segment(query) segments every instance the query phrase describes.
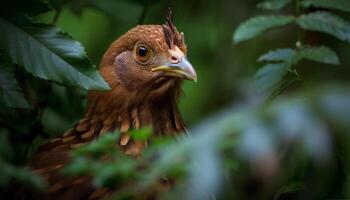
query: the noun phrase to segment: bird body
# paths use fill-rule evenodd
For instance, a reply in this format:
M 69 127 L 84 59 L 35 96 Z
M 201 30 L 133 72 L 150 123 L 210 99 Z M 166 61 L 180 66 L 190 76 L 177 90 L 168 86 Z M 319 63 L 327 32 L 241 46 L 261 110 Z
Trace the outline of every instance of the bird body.
M 84 117 L 71 129 L 62 135 L 43 144 L 34 155 L 29 164 L 31 169 L 45 178 L 49 184 L 49 192 L 45 194 L 47 199 L 89 199 L 99 198 L 106 193 L 105 189 L 96 190 L 92 185 L 88 177 L 77 178 L 64 177 L 58 173 L 69 161 L 69 151 L 87 144 L 96 138 L 111 131 L 118 130 L 122 133 L 116 148 L 121 149 L 126 155 L 139 156 L 147 142 L 133 141 L 128 134 L 129 129 L 137 129 L 147 126 L 151 127 L 153 131 L 152 137 L 159 135 L 181 133 L 185 131 L 185 126 L 178 108 L 177 103 L 181 94 L 181 86 L 184 79 L 196 80 L 196 74 L 192 66 L 186 59 L 187 51 L 183 34 L 178 32 L 169 14 L 166 25 L 140 25 L 130 30 L 110 45 L 103 57 L 100 66 L 100 74 L 112 89 L 108 91 L 91 91 L 88 96 L 88 105 Z

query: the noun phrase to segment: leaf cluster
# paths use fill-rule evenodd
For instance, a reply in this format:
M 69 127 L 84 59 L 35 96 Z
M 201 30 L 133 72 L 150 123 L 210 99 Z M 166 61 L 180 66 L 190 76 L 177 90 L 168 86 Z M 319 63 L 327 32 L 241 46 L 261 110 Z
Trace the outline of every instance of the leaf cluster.
M 8 56 L 10 60 L 9 67 L 14 68 L 15 66 L 22 67 L 29 73 L 36 77 L 56 82 L 62 85 L 79 87 L 88 90 L 105 90 L 109 88 L 89 59 L 81 43 L 73 39 L 69 35 L 53 25 L 37 22 L 31 18 L 34 16 L 51 10 L 46 3 L 38 0 L 32 0 L 25 3 L 25 8 L 21 2 L 7 7 L 0 17 L 0 29 L 3 30 L 0 34 L 0 46 L 2 54 Z M 28 104 L 18 88 L 10 87 L 2 88 L 2 93 L 12 94 L 12 99 L 18 99 L 20 103 L 10 104 L 6 96 L 0 99 L 4 105 L 17 108 L 23 108 L 28 107 Z M 16 81 L 13 75 L 3 75 L 7 82 L 11 83 L 16 86 Z
M 295 0 L 296 6 L 296 15 L 266 15 L 256 16 L 240 24 L 233 35 L 233 42 L 238 43 L 254 38 L 271 29 L 288 25 L 293 24 L 297 25 L 297 39 L 295 48 L 288 48 L 273 50 L 261 56 L 257 61 L 266 63 L 262 68 L 258 70 L 255 76 L 256 86 L 259 91 L 271 97 L 281 93 L 285 89 L 285 85 L 289 85 L 292 82 L 300 79 L 295 67 L 299 62 L 305 59 L 329 65 L 339 65 L 340 62 L 336 52 L 329 47 L 323 45 L 317 46 L 313 46 L 303 43 L 301 36 L 301 31 L 313 31 L 328 34 L 344 42 L 350 42 L 349 38 L 350 34 L 350 23 L 344 19 L 336 15 L 329 11 L 317 11 L 305 13 L 300 13 L 300 9 L 317 8 L 335 10 L 346 12 L 350 12 L 350 6 L 349 1 L 343 0 Z M 258 4 L 259 9 L 278 11 L 294 1 L 291 0 L 266 0 Z M 288 79 L 286 75 L 291 75 L 293 79 Z

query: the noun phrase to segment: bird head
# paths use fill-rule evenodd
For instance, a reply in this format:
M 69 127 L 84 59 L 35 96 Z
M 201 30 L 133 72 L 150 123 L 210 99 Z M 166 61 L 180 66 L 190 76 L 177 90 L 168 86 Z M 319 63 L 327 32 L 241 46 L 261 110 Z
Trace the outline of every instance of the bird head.
M 190 80 L 197 81 L 197 76 L 195 70 L 187 59 L 187 50 L 184 38 L 184 34 L 179 32 L 172 22 L 171 12 L 169 12 L 166 23 L 162 25 L 139 25 L 127 32 L 112 43 L 104 55 L 100 65 L 100 73 L 112 89 L 108 91 L 91 91 L 89 95 L 88 108 L 85 117 L 97 124 L 103 121 L 103 130 L 112 130 L 119 127 L 121 132 L 126 132 L 130 127 L 138 128 L 144 126 L 149 126 L 153 127 L 154 133 L 175 133 L 183 132 L 185 128 L 182 118 L 177 106 L 177 101 L 181 94 L 181 87 L 183 80 Z
M 104 56 L 101 63 L 100 70 L 101 74 L 113 89 L 118 87 L 123 88 L 124 92 L 137 92 L 139 97 L 142 94 L 153 97 L 160 96 L 170 89 L 178 87 L 184 79 L 196 81 L 197 77 L 196 72 L 187 58 L 187 51 L 183 33 L 178 32 L 172 21 L 171 12 L 168 16 L 166 24 L 160 25 L 139 25 L 127 32 L 114 42 L 112 44 L 107 51 Z

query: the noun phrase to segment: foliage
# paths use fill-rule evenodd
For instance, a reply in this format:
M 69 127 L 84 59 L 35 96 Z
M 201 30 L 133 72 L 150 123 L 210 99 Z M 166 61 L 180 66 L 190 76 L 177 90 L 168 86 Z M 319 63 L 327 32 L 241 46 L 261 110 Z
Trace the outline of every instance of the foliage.
M 267 30 L 275 27 L 282 26 L 286 25 L 292 22 L 295 19 L 291 16 L 259 16 L 251 19 L 244 23 L 243 23 L 238 27 L 234 36 L 234 41 L 238 43 L 255 37 Z
M 346 55 L 350 35 L 348 18 L 349 0 L 296 0 L 232 1 L 220 0 L 216 1 L 106 0 L 12 0 L 0 6 L 0 150 L 0 196 L 14 182 L 34 189 L 45 190 L 43 182 L 23 165 L 43 139 L 57 135 L 73 125 L 82 116 L 87 89 L 107 89 L 107 85 L 99 75 L 95 67 L 108 45 L 117 37 L 138 23 L 163 23 L 165 12 L 169 6 L 173 7 L 177 28 L 185 33 L 189 56 L 200 77 L 199 84 L 185 84 L 185 96 L 181 102 L 182 113 L 189 125 L 189 134 L 176 137 L 152 137 L 150 127 L 130 132 L 134 140 L 149 140 L 148 146 L 138 159 L 124 155 L 115 145 L 119 137 L 119 132 L 109 133 L 95 141 L 72 152 L 72 161 L 61 173 L 71 176 L 89 175 L 95 186 L 112 188 L 116 198 L 131 199 L 144 191 L 150 191 L 158 181 L 175 180 L 175 184 L 161 199 L 322 199 L 349 198 L 349 169 L 350 163 L 349 132 L 350 116 L 349 59 Z M 253 58 L 267 49 L 272 49 L 258 57 L 258 62 L 264 65 L 256 72 L 254 84 L 244 79 L 255 70 Z M 250 17 L 257 4 L 262 9 L 279 13 Z M 265 94 L 263 98 L 250 89 L 252 85 Z M 230 41 L 240 43 L 254 38 L 251 42 L 238 45 L 228 45 Z M 278 32 L 259 37 L 275 28 L 280 28 Z M 238 26 L 232 39 L 232 24 Z M 250 19 L 238 25 L 243 18 Z M 265 101 L 266 94 L 270 101 Z
M 295 0 L 296 6 L 295 16 L 290 16 L 272 15 L 268 17 L 262 16 L 255 17 L 241 24 L 236 30 L 234 34 L 234 42 L 236 43 L 253 38 L 267 29 L 282 25 L 287 25 L 294 21 L 302 30 L 310 30 L 328 34 L 349 43 L 350 29 L 350 24 L 342 18 L 328 12 L 322 11 L 318 11 L 302 14 L 300 12 L 301 7 L 315 7 L 336 9 L 349 12 L 349 1 L 311 0 Z M 268 64 L 262 67 L 255 76 L 256 80 L 257 89 L 269 96 L 273 96 L 274 93 L 280 93 L 284 88 L 280 87 L 288 80 L 282 78 L 289 74 L 299 78 L 299 76 L 294 66 L 304 59 L 308 59 L 317 62 L 326 64 L 339 65 L 339 60 L 337 55 L 333 50 L 326 46 L 316 47 L 304 44 L 301 37 L 301 30 L 297 29 L 297 40 L 295 49 L 283 49 L 270 52 L 260 57 L 259 62 L 279 62 L 281 63 Z M 268 0 L 259 4 L 258 7 L 266 9 L 279 10 L 292 1 L 280 1 Z M 254 22 L 257 21 L 260 27 L 265 27 L 264 29 L 258 28 Z M 262 31 L 256 31 L 252 35 L 252 31 L 257 29 Z M 280 21 L 283 19 L 290 19 L 287 21 Z M 275 23 L 278 18 L 280 23 Z
M 46 104 L 52 86 L 54 82 L 67 86 L 71 86 L 78 87 L 89 90 L 105 90 L 110 88 L 108 86 L 90 61 L 81 43 L 71 38 L 68 34 L 51 24 L 45 24 L 32 19 L 37 15 L 50 11 L 49 5 L 43 1 L 35 0 L 27 0 L 25 1 L 12 1 L 1 8 L 0 21 L 0 57 L 1 69 L 0 71 L 1 85 L 0 89 L 1 119 L 2 124 L 15 135 L 10 138 L 24 138 L 23 133 L 27 130 L 35 130 L 34 136 L 29 139 L 31 143 L 35 136 L 40 135 L 42 131 L 41 119 L 43 110 L 46 105 L 35 105 L 31 95 L 25 90 L 26 94 L 22 94 L 22 87 L 30 88 L 32 86 L 27 84 L 29 80 L 25 76 L 24 70 L 39 78 L 54 81 L 52 82 L 42 82 L 47 91 L 46 97 L 42 102 Z M 6 180 L 11 178 L 31 181 L 34 185 L 38 186 L 39 179 L 34 177 L 29 171 L 14 167 L 2 160 L 2 172 L 7 173 Z M 21 125 L 13 125 L 17 122 L 6 116 L 17 116 L 20 118 L 27 117 L 29 123 Z M 6 185 L 5 176 L 2 185 Z M 39 93 L 40 89 L 33 91 Z M 26 109 L 24 110 L 14 110 L 17 109 Z
M 338 140 L 343 146 L 349 137 L 350 107 L 350 88 L 337 85 L 333 85 L 320 90 L 306 91 L 259 108 L 249 107 L 235 111 L 230 109 L 208 121 L 191 130 L 191 137 L 180 137 L 177 142 L 167 142 L 166 147 L 157 145 L 152 146 L 145 151 L 141 158 L 136 161 L 132 158 L 122 155 L 119 150 L 113 147 L 119 134 L 108 134 L 90 145 L 77 150 L 73 151 L 74 161 L 64 171 L 69 174 L 82 175 L 93 175 L 95 184 L 99 187 L 103 186 L 113 188 L 117 187 L 122 182 L 132 183 L 131 187 L 123 190 L 123 194 L 136 195 L 140 192 L 150 190 L 157 181 L 159 177 L 176 178 L 180 187 L 184 189 L 183 198 L 188 199 L 209 199 L 213 196 L 221 197 L 226 195 L 226 199 L 246 199 L 250 195 L 239 189 L 239 179 L 227 188 L 224 193 L 220 195 L 218 186 L 228 184 L 223 176 L 223 171 L 230 180 L 241 173 L 247 173 L 242 168 L 245 164 L 256 170 L 255 179 L 269 180 L 272 187 L 276 182 L 282 189 L 274 188 L 276 193 L 266 197 L 270 199 L 274 196 L 279 197 L 288 193 L 297 191 L 303 194 L 308 194 L 314 198 L 321 198 L 327 195 L 327 191 L 319 191 L 314 188 L 315 181 L 321 181 L 325 186 L 330 177 L 322 174 L 325 180 L 317 179 L 306 182 L 305 178 L 314 170 L 321 170 L 338 162 L 332 155 L 338 150 L 334 145 Z M 348 162 L 349 151 L 345 151 L 341 162 Z M 337 184 L 347 184 L 347 178 L 343 177 Z M 299 168 L 307 165 L 311 167 L 300 173 Z M 109 159 L 103 159 L 103 152 L 108 152 Z M 327 173 L 338 173 L 331 168 Z M 181 195 L 174 190 L 176 196 Z M 236 191 L 233 195 L 228 191 Z
M 3 188 L 12 183 L 13 185 L 13 181 L 14 181 L 23 185 L 25 185 L 37 190 L 44 190 L 46 186 L 43 181 L 41 177 L 38 176 L 33 174 L 32 172 L 25 168 L 21 167 L 16 167 L 12 165 L 1 160 L 0 163 L 0 188 Z
M 302 6 L 307 8 L 310 7 L 318 7 L 320 8 L 333 9 L 348 12 L 350 12 L 350 2 L 346 0 L 305 0 L 301 2 L 301 4 Z
M 4 104 L 9 107 L 22 108 L 28 108 L 28 104 L 21 91 L 14 77 L 10 67 L 3 63 L 0 70 L 0 87 L 2 88 L 0 91 L 0 98 L 3 103 Z

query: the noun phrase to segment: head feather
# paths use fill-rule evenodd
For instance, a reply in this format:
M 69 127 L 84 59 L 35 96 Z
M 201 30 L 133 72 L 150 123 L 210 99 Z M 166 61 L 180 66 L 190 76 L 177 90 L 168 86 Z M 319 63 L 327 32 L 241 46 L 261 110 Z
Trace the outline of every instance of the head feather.
M 165 38 L 167 44 L 170 49 L 173 49 L 174 45 L 181 46 L 183 43 L 183 35 L 178 32 L 173 22 L 173 17 L 171 9 L 169 7 L 168 12 L 166 19 L 166 23 L 162 25 Z

